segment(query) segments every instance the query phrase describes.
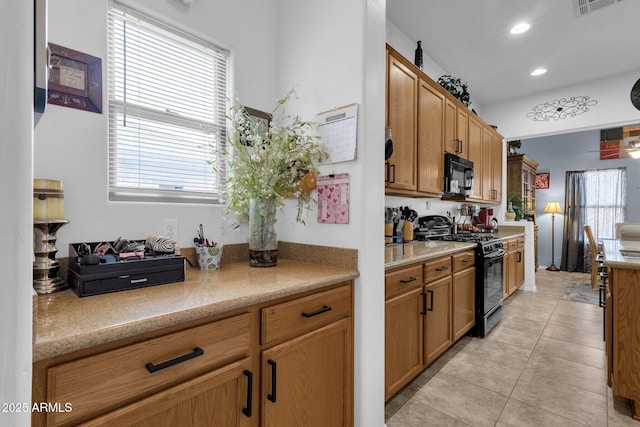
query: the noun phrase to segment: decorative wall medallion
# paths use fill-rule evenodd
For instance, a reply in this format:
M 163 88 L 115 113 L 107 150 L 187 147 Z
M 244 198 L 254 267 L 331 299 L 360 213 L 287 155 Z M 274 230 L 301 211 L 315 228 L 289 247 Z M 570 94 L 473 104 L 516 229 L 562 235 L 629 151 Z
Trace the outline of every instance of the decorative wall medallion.
M 587 96 L 574 96 L 576 97 L 563 98 L 540 104 L 533 107 L 531 111 L 526 114 L 526 117 L 531 117 L 533 121 L 544 121 L 564 119 L 570 117 L 574 117 L 590 111 L 590 107 L 591 107 L 597 104 L 597 100 L 592 100 Z

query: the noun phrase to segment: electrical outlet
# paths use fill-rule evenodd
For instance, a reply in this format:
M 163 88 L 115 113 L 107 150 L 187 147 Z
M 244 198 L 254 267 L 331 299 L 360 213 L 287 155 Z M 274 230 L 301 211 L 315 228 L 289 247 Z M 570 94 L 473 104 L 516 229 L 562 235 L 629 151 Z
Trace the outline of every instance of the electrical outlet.
M 164 222 L 164 236 L 167 238 L 176 242 L 178 241 L 178 220 L 176 219 L 165 219 Z

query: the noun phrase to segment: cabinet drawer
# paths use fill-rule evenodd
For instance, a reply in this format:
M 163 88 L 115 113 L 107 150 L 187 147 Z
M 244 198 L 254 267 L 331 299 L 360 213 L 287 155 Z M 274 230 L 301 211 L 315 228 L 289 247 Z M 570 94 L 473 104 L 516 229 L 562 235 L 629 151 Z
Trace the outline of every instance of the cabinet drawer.
M 426 262 L 424 265 L 424 269 L 425 283 L 429 283 L 440 278 L 450 275 L 452 271 L 451 266 L 451 256 L 440 258 Z
M 504 244 L 506 248 L 507 252 L 511 252 L 517 250 L 518 246 L 518 239 L 511 239 L 507 241 Z
M 418 287 L 422 287 L 423 283 L 423 266 L 421 264 L 416 266 L 403 269 L 385 274 L 385 299 L 388 299 Z
M 475 255 L 474 251 L 468 251 L 452 255 L 453 273 L 466 269 L 475 265 Z
M 262 309 L 261 314 L 262 323 L 261 344 L 267 345 L 282 339 L 294 337 L 326 325 L 343 318 L 351 316 L 352 310 L 352 289 L 350 284 L 341 287 L 325 291 Z
M 250 339 L 250 315 L 247 313 L 152 339 L 49 368 L 47 372 L 47 401 L 71 403 L 73 410 L 69 412 L 51 412 L 47 414 L 47 425 L 77 421 L 100 414 L 188 379 L 228 362 L 248 355 Z
M 517 248 L 520 249 L 524 248 L 524 241 L 525 241 L 524 237 L 519 237 L 517 240 Z

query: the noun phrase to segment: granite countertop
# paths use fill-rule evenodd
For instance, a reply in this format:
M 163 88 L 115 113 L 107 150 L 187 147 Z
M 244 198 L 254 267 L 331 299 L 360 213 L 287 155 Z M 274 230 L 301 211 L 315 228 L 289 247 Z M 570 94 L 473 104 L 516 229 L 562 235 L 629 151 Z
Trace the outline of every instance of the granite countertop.
M 617 268 L 640 270 L 640 241 L 610 240 L 603 240 L 604 252 L 604 257 L 605 263 L 608 267 Z
M 385 246 L 385 269 L 403 266 L 431 259 L 476 247 L 477 243 L 438 241 L 414 241 L 398 245 L 393 245 Z
M 245 261 L 223 262 L 220 271 L 207 271 L 186 267 L 186 281 L 81 298 L 70 290 L 39 296 L 35 299 L 33 362 L 56 356 L 217 314 L 258 304 L 335 284 L 358 277 L 357 262 L 357 251 L 339 248 L 327 248 L 336 249 L 329 258 L 353 258 L 353 265 L 328 262 L 326 257 L 314 257 L 316 263 L 279 256 L 278 266 L 269 268 L 253 268 Z M 308 254 L 303 251 L 293 250 L 295 252 Z

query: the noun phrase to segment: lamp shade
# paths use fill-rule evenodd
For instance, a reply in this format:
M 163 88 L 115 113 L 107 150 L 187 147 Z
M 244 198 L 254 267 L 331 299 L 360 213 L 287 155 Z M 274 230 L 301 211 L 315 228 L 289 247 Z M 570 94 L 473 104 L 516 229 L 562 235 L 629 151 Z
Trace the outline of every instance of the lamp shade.
M 556 201 L 552 201 L 548 202 L 544 209 L 544 213 L 551 213 L 555 214 L 558 213 L 562 213 L 562 209 L 560 207 L 559 203 Z

